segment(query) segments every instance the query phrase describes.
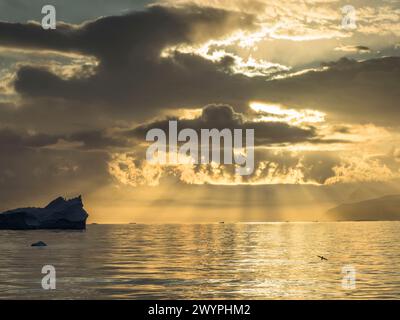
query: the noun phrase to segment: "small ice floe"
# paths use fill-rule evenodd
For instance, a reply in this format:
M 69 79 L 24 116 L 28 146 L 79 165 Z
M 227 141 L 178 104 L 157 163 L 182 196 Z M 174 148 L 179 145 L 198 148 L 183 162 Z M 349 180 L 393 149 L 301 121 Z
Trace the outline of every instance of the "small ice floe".
M 42 241 L 39 241 L 30 245 L 33 247 L 43 247 L 48 245 Z

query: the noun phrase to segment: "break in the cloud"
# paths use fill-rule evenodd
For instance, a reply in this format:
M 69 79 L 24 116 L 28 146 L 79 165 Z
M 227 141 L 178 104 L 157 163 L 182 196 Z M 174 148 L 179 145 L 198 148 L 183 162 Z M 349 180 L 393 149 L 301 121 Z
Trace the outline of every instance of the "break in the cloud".
M 244 115 L 235 112 L 231 106 L 225 105 L 209 105 L 204 107 L 200 116 L 194 119 L 176 118 L 171 118 L 157 121 L 139 126 L 128 132 L 128 135 L 134 136 L 144 140 L 147 132 L 152 129 L 157 128 L 164 130 L 164 132 L 168 132 L 169 120 L 177 120 L 178 127 L 178 131 L 189 128 L 194 130 L 200 135 L 200 129 L 211 129 L 215 128 L 219 130 L 228 129 L 241 129 L 244 131 L 247 129 L 255 129 L 255 141 L 256 145 L 266 145 L 303 142 L 309 141 L 310 142 L 318 138 L 315 128 L 311 126 L 301 127 L 291 125 L 285 122 L 273 121 L 259 121 L 255 118 L 246 120 Z
M 400 173 L 400 167 L 393 163 L 393 157 L 389 155 L 379 158 L 373 153 L 378 150 L 373 147 L 370 139 L 376 139 L 376 143 L 386 142 L 390 134 L 373 126 L 344 126 L 322 127 L 318 130 L 307 122 L 301 124 L 300 120 L 315 121 L 315 116 L 310 109 L 303 113 L 256 104 L 262 112 L 246 115 L 235 112 L 231 106 L 221 105 L 211 105 L 204 107 L 201 113 L 194 117 L 172 117 L 155 121 L 138 126 L 131 130 L 120 132 L 123 136 L 138 139 L 146 148 L 145 136 L 149 129 L 159 128 L 168 133 L 168 121 L 178 120 L 178 131 L 189 128 L 195 130 L 216 128 L 220 130 L 226 128 L 255 129 L 256 143 L 256 160 L 254 173 L 246 178 L 235 175 L 235 165 L 211 164 L 207 165 L 201 164 L 172 165 L 151 164 L 144 160 L 144 150 L 136 147 L 136 152 L 115 152 L 109 164 L 109 172 L 122 184 L 134 186 L 143 185 L 159 185 L 162 180 L 173 178 L 188 184 L 215 184 L 230 185 L 247 184 L 251 185 L 264 184 L 312 184 L 316 185 L 342 183 L 373 181 L 385 181 L 398 178 Z M 353 148 L 367 148 L 362 155 L 354 156 Z M 268 117 L 264 117 L 267 110 L 271 112 Z M 293 117 L 287 118 L 288 113 Z

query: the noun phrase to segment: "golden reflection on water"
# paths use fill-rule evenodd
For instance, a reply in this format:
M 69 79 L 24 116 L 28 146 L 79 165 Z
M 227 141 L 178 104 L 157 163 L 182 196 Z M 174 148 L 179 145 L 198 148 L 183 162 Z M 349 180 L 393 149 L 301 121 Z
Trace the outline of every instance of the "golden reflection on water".
M 0 298 L 22 298 L 95 299 L 116 298 L 149 299 L 153 298 L 170 299 L 332 299 L 400 298 L 400 253 L 398 245 L 400 238 L 400 222 L 338 222 L 333 223 L 274 223 L 252 224 L 110 225 L 89 225 L 86 232 L 44 231 L 0 231 Z M 54 265 L 57 272 L 57 290 L 46 291 L 41 288 L 41 267 L 48 264 Z M 346 264 L 356 268 L 356 290 L 342 289 L 342 268 Z M 46 241 L 48 248 L 31 248 L 30 244 L 39 240 Z M 316 255 L 326 256 L 329 261 L 321 261 Z

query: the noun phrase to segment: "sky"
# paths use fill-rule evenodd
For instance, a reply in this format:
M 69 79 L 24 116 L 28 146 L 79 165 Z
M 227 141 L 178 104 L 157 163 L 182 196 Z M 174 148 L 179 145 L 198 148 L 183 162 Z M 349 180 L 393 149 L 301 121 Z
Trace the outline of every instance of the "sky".
M 396 0 L 268 0 L 198 0 L 194 1 L 86 0 L 0 0 L 0 188 L 0 211 L 23 206 L 42 206 L 59 195 L 70 197 L 82 194 L 91 221 L 104 223 L 319 220 L 330 207 L 346 202 L 367 199 L 400 192 L 400 89 L 400 1 Z M 249 176 L 237 176 L 232 165 L 216 164 L 155 165 L 147 162 L 145 133 L 152 128 L 163 128 L 173 118 L 184 128 L 255 129 L 255 171 Z M 44 30 L 40 24 L 43 16 L 41 9 L 46 3 L 56 7 L 57 26 L 56 30 Z M 345 5 L 352 5 L 351 26 L 344 9 Z

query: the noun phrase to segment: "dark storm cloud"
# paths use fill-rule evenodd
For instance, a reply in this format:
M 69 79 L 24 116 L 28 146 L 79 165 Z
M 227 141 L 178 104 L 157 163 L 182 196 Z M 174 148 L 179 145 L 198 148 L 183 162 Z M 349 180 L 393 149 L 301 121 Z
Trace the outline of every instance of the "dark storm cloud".
M 180 43 L 193 43 L 193 41 L 204 40 L 217 37 L 225 34 L 235 28 L 252 27 L 252 17 L 247 15 L 217 9 L 197 7 L 174 8 L 159 6 L 154 6 L 144 11 L 136 11 L 125 15 L 104 17 L 78 26 L 61 23 L 57 25 L 57 29 L 49 31 L 43 30 L 40 24 L 36 23 L 21 24 L 0 22 L 0 44 L 12 47 L 67 51 L 97 56 L 104 64 L 115 64 L 136 63 L 135 58 L 146 59 L 157 59 L 160 52 L 164 47 Z
M 179 104 L 208 103 L 210 99 L 227 97 L 227 91 L 232 92 L 232 99 L 238 98 L 237 92 L 245 83 L 244 77 L 232 77 L 215 67 L 213 63 L 197 56 L 189 55 L 175 54 L 173 58 L 165 59 L 160 58 L 161 51 L 166 47 L 179 44 L 190 44 L 221 36 L 239 28 L 253 28 L 252 16 L 215 9 L 198 7 L 172 8 L 155 6 L 143 11 L 120 16 L 101 18 L 78 27 L 62 23 L 55 31 L 44 31 L 39 24 L 22 24 L 0 23 L 0 45 L 31 50 L 50 50 L 94 56 L 100 61 L 96 74 L 88 79 L 76 78 L 64 80 L 47 69 L 30 66 L 23 67 L 18 71 L 15 86 L 18 93 L 31 98 L 53 97 L 81 101 L 85 103 L 96 103 L 100 108 L 105 105 L 118 115 L 118 108 L 124 107 L 132 117 L 132 111 L 137 115 L 141 113 L 147 114 L 153 112 L 148 107 L 159 108 Z
M 61 141 L 73 143 L 78 143 L 74 146 L 70 146 L 69 149 L 84 150 L 95 150 L 106 151 L 107 149 L 118 148 L 122 148 L 132 146 L 126 137 L 103 130 L 82 131 L 70 134 L 53 134 L 31 133 L 8 128 L 0 129 L 0 146 L 3 151 L 12 149 L 19 150 L 22 148 L 29 148 L 34 149 L 48 147 L 58 148 L 55 145 Z
M 348 122 L 370 122 L 383 125 L 398 124 L 400 116 L 400 109 L 397 104 L 400 99 L 400 90 L 398 90 L 398 84 L 400 77 L 400 57 L 387 57 L 387 58 L 368 60 L 360 62 L 344 58 L 338 61 L 325 64 L 329 69 L 319 72 L 311 72 L 295 77 L 269 82 L 265 85 L 264 90 L 257 95 L 262 98 L 267 93 L 269 100 L 303 108 L 307 107 L 327 112 L 330 118 Z
M 34 134 L 30 135 L 25 133 L 18 133 L 13 130 L 6 128 L 2 128 L 4 129 L 0 129 L 0 146 L 3 151 L 10 148 L 33 147 L 41 147 L 50 145 L 54 144 L 58 141 L 58 137 L 45 134 Z
M 370 52 L 371 50 L 370 48 L 366 46 L 359 45 L 354 47 L 359 51 L 366 52 Z
M 29 204 L 33 201 L 46 202 L 50 199 L 61 195 L 68 196 L 75 196 L 79 194 L 85 195 L 100 187 L 107 185 L 110 181 L 106 166 L 108 155 L 103 152 L 83 152 L 71 150 L 55 150 L 32 148 L 20 148 L 4 149 L 1 146 L 0 161 L 0 192 L 1 196 L 0 211 L 23 205 Z
M 234 105 L 241 111 L 246 112 L 249 100 L 260 100 L 282 103 L 293 108 L 311 108 L 325 111 L 331 118 L 353 122 L 371 122 L 392 123 L 399 117 L 397 81 L 400 77 L 399 58 L 393 57 L 358 62 L 347 59 L 325 64 L 326 71 L 311 72 L 290 78 L 268 81 L 263 77 L 252 78 L 227 72 L 227 65 L 232 64 L 228 57 L 217 64 L 196 55 L 172 52 L 169 57 L 160 58 L 161 50 L 171 46 L 183 44 L 192 44 L 226 35 L 237 29 L 250 29 L 254 27 L 254 17 L 222 10 L 203 7 L 190 7 L 171 8 L 155 6 L 146 10 L 119 16 L 106 17 L 78 26 L 60 24 L 56 30 L 46 31 L 36 24 L 0 23 L 0 45 L 38 51 L 53 50 L 96 57 L 100 63 L 92 77 L 74 77 L 65 79 L 42 66 L 22 66 L 17 73 L 14 85 L 17 92 L 26 98 L 23 102 L 35 105 L 35 113 L 48 117 L 48 126 L 58 114 L 53 109 L 61 103 L 64 116 L 74 121 L 87 120 L 89 126 L 101 119 L 106 126 L 118 120 L 131 121 L 141 121 L 151 116 L 156 116 L 160 109 L 183 107 L 196 107 L 214 102 Z M 71 113 L 64 111 L 71 107 Z
M 312 127 L 303 128 L 294 126 L 281 122 L 266 122 L 250 120 L 246 120 L 243 114 L 235 112 L 231 106 L 225 105 L 209 105 L 203 108 L 201 116 L 194 119 L 185 119 L 173 118 L 160 120 L 141 125 L 126 133 L 129 136 L 133 136 L 141 139 L 145 139 L 146 133 L 153 128 L 158 128 L 168 132 L 169 124 L 169 120 L 178 120 L 178 130 L 189 128 L 194 130 L 200 134 L 200 129 L 216 129 L 221 130 L 226 128 L 231 130 L 236 129 L 254 129 L 255 133 L 255 143 L 258 145 L 267 145 L 281 143 L 293 143 L 311 141 L 317 137 L 316 129 Z
M 92 131 L 86 131 L 82 132 L 74 133 L 63 138 L 67 141 L 74 142 L 80 142 L 84 145 L 80 148 L 89 150 L 93 149 L 97 150 L 101 150 L 113 148 L 122 148 L 132 146 L 126 138 L 120 135 L 116 134 L 114 135 L 101 130 L 96 130 Z

